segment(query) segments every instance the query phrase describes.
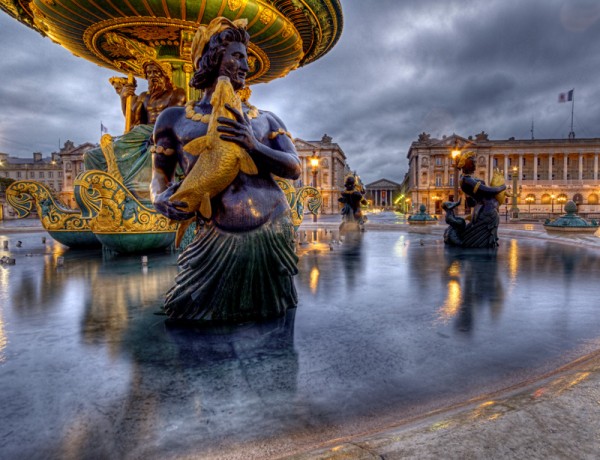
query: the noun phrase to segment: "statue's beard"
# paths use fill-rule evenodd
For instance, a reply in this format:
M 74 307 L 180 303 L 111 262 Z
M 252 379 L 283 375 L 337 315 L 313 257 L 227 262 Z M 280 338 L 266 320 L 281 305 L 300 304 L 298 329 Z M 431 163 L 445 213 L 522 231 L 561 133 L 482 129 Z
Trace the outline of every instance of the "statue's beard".
M 164 79 L 158 78 L 160 79 L 152 79 L 148 81 L 148 92 L 149 92 L 151 96 L 156 96 L 160 95 L 166 91 L 166 85 Z
M 243 88 L 245 84 L 245 80 L 228 68 L 224 68 L 222 72 L 222 75 L 228 77 L 235 91 L 237 91 Z

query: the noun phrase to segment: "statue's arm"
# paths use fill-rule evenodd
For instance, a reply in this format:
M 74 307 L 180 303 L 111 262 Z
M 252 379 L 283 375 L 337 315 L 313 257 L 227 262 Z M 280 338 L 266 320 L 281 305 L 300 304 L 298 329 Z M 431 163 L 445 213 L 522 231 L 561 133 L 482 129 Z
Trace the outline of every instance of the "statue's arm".
M 507 189 L 505 184 L 495 187 L 486 185 L 481 181 L 479 181 L 471 177 L 462 179 L 467 186 L 469 191 L 462 190 L 471 195 L 475 195 L 477 193 L 493 196 Z
M 178 162 L 178 150 L 180 150 L 180 143 L 172 128 L 174 121 L 174 114 L 167 108 L 158 118 L 154 128 L 153 136 L 154 144 L 152 148 L 152 176 L 150 186 L 150 196 L 156 210 L 167 217 L 176 220 L 186 220 L 194 216 L 194 213 L 181 212 L 176 206 L 182 207 L 183 203 L 169 201 L 170 197 L 174 194 L 180 185 L 180 183 L 173 183 L 175 176 L 175 172 Z
M 236 119 L 220 117 L 218 131 L 222 133 L 221 139 L 236 143 L 248 151 L 259 167 L 259 169 L 265 169 L 271 173 L 283 178 L 295 180 L 301 175 L 301 165 L 294 144 L 286 132 L 285 125 L 273 114 L 264 112 L 254 121 L 255 126 L 247 117 L 231 107 L 227 106 Z M 256 133 L 260 133 L 258 139 Z

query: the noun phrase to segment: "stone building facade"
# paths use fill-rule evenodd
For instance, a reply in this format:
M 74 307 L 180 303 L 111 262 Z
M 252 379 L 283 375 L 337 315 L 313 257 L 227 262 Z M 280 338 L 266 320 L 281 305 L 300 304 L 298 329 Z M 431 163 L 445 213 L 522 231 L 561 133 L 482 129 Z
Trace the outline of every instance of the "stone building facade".
M 365 197 L 369 203 L 369 206 L 377 208 L 388 208 L 393 207 L 395 202 L 401 193 L 401 184 L 395 182 L 388 179 L 382 178 L 372 183 L 365 185 L 366 192 Z
M 332 142 L 332 138 L 325 134 L 320 141 L 308 141 L 296 138 L 294 143 L 302 164 L 302 176 L 293 184 L 297 188 L 307 185 L 313 185 L 320 191 L 323 197 L 322 214 L 338 214 L 341 208 L 338 199 L 343 188 L 345 176 L 351 172 L 346 156 L 341 147 L 336 143 Z M 314 170 L 310 160 L 314 157 L 318 158 L 318 165 Z
M 425 204 L 430 213 L 441 213 L 441 202 L 454 199 L 455 167 L 450 153 L 453 149 L 474 151 L 476 160 L 475 175 L 489 183 L 494 169 L 503 171 L 506 184 L 512 188 L 516 177 L 518 198 L 517 203 L 521 213 L 561 213 L 563 204 L 569 199 L 578 203 L 579 212 L 589 213 L 600 212 L 600 187 L 599 172 L 600 138 L 567 139 L 491 140 L 485 132 L 465 138 L 454 134 L 438 140 L 423 132 L 417 140 L 411 144 L 407 156 L 409 164 L 407 199 L 411 201 L 413 211 L 421 204 Z

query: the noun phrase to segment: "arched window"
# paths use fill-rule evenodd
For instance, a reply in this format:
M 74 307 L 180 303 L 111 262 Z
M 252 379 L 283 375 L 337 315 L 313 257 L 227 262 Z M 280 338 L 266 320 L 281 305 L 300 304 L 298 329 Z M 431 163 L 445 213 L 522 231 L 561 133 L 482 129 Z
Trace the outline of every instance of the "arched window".
M 578 193 L 576 193 L 575 195 L 574 193 L 573 200 L 574 202 L 579 205 L 583 203 L 583 198 L 582 194 Z
M 550 194 L 543 194 L 541 197 L 541 204 L 550 204 L 551 202 L 551 198 Z
M 536 198 L 534 194 L 528 194 L 525 198 L 525 202 L 529 204 L 535 204 L 536 202 Z
M 588 197 L 588 204 L 595 205 L 597 205 L 599 201 L 598 194 L 595 193 L 591 193 Z

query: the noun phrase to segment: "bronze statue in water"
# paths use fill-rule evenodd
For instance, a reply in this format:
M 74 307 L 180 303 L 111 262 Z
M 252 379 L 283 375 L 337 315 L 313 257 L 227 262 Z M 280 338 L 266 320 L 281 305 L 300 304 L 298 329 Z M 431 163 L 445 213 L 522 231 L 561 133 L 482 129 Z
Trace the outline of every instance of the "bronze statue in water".
M 444 240 L 447 245 L 468 248 L 494 248 L 498 246 L 497 230 L 499 225 L 499 201 L 504 201 L 504 192 L 506 188 L 503 177 L 500 172 L 496 170 L 489 186 L 481 179 L 474 177 L 475 168 L 474 152 L 468 151 L 462 153 L 459 159 L 458 166 L 462 173 L 460 180 L 460 188 L 466 195 L 467 203 L 472 209 L 470 221 L 455 215 L 455 210 L 460 204 L 460 199 L 456 202 L 445 202 L 442 206 L 446 213 L 445 220 L 449 226 L 444 233 Z
M 232 21 L 221 17 L 199 27 L 192 45 L 192 59 L 195 71 L 189 85 L 203 91 L 202 99 L 188 102 L 185 108 L 175 107 L 166 109 L 158 118 L 154 130 L 153 174 L 151 192 L 155 208 L 169 218 L 183 222 L 197 217 L 201 226 L 194 239 L 184 250 L 179 259 L 180 272 L 166 297 L 164 308 L 170 319 L 235 323 L 281 316 L 298 302 L 292 276 L 297 273 L 297 257 L 295 253 L 291 212 L 284 194 L 272 176 L 293 179 L 299 177 L 302 168 L 293 143 L 282 121 L 272 113 L 258 110 L 247 103 L 234 104 L 231 90 L 239 91 L 244 88 L 246 75 L 249 71 L 247 49 L 249 41 L 245 20 Z M 227 165 L 217 162 L 204 162 L 200 157 L 210 154 L 214 148 L 227 153 Z M 223 179 L 226 175 L 223 171 L 236 161 L 240 162 L 232 179 Z M 175 171 L 179 164 L 187 177 L 181 182 L 176 182 Z M 216 179 L 220 186 L 206 186 L 207 176 Z M 202 188 L 197 194 L 193 193 L 195 187 Z
M 345 177 L 344 188 L 338 201 L 344 205 L 341 211 L 342 217 L 342 223 L 339 230 L 349 229 L 353 225 L 361 226 L 365 223 L 366 218 L 361 209 L 361 205 L 366 204 L 364 187 L 358 178 L 352 173 Z

